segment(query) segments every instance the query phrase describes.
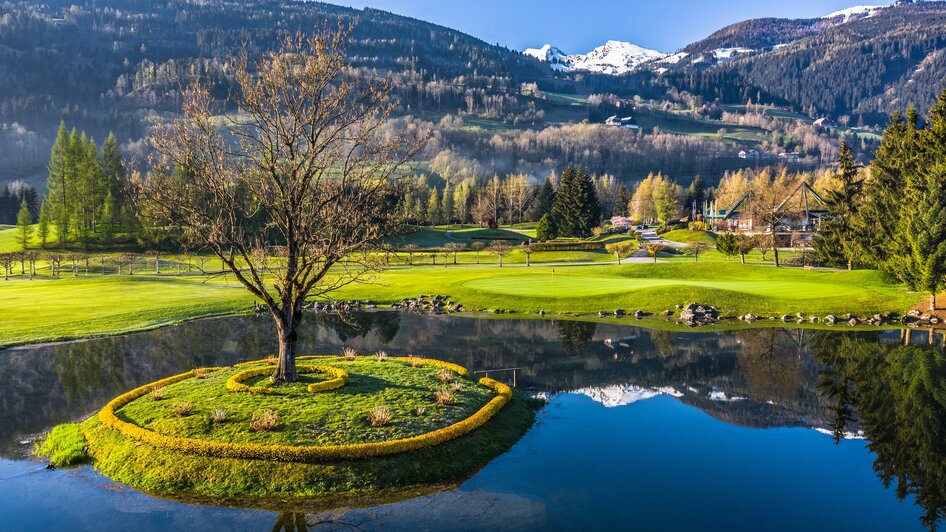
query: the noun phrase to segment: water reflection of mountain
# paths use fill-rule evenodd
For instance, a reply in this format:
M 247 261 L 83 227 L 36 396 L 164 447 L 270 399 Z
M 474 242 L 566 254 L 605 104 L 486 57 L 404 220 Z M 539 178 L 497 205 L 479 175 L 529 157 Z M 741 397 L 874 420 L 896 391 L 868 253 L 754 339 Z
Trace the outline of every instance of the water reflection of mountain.
M 347 344 L 366 354 L 382 348 L 395 355 L 415 354 L 449 359 L 476 370 L 518 367 L 518 386 L 552 393 L 630 385 L 648 389 L 673 389 L 682 393 L 681 400 L 728 422 L 748 426 L 828 426 L 832 413 L 817 391 L 818 365 L 809 354 L 814 344 L 834 341 L 842 335 L 780 329 L 755 330 L 737 333 L 671 333 L 623 326 L 564 321 L 471 319 L 382 312 L 362 314 L 344 319 L 320 314 L 307 322 L 301 352 L 313 353 L 335 352 Z M 0 352 L 0 452 L 7 455 L 16 453 L 21 435 L 40 432 L 53 424 L 88 415 L 120 391 L 195 367 L 226 364 L 263 356 L 274 351 L 272 324 L 267 318 L 241 317 L 203 320 L 134 335 L 44 346 L 15 348 Z M 720 394 L 746 400 L 720 401 Z

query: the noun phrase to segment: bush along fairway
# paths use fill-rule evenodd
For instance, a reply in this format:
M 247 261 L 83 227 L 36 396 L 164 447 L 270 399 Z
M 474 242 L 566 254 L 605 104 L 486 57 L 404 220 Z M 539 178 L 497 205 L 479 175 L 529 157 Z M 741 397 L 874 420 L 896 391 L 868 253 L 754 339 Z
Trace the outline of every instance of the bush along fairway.
M 515 443 L 533 423 L 535 415 L 528 401 L 504 384 L 490 379 L 472 380 L 466 368 L 450 363 L 415 357 L 389 357 L 383 353 L 363 358 L 350 352 L 340 357 L 299 357 L 300 381 L 289 384 L 274 383 L 269 379 L 274 367 L 271 360 L 244 363 L 230 368 L 200 368 L 137 388 L 113 399 L 100 412 L 81 423 L 56 426 L 35 451 L 58 467 L 90 462 L 105 475 L 143 491 L 170 498 L 216 499 L 231 504 L 260 499 L 277 501 L 371 494 L 450 483 L 467 476 Z

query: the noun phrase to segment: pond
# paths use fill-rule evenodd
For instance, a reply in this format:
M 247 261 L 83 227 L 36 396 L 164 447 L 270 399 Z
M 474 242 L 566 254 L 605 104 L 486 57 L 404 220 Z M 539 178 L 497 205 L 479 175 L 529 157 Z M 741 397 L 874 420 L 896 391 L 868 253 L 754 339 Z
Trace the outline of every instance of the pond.
M 522 390 L 549 398 L 534 427 L 512 449 L 460 484 L 432 494 L 394 496 L 395 500 L 363 508 L 289 508 L 284 512 L 173 502 L 143 494 L 96 474 L 90 466 L 53 471 L 29 457 L 30 438 L 57 424 L 91 415 L 117 393 L 194 367 L 233 364 L 273 352 L 273 329 L 268 318 L 242 317 L 201 320 L 137 335 L 0 350 L 0 508 L 5 530 L 134 528 L 140 532 L 183 528 L 256 530 L 295 526 L 400 530 L 548 529 L 737 530 L 921 530 L 937 523 L 946 505 L 946 429 L 942 339 L 921 331 L 831 332 L 800 329 L 760 329 L 731 333 L 665 332 L 634 327 L 568 321 L 500 320 L 378 312 L 359 315 L 347 321 L 321 314 L 307 322 L 302 353 L 338 352 L 345 344 L 365 353 L 381 349 L 396 355 L 416 354 L 449 360 L 514 384 Z M 908 340 L 925 347 L 900 347 Z

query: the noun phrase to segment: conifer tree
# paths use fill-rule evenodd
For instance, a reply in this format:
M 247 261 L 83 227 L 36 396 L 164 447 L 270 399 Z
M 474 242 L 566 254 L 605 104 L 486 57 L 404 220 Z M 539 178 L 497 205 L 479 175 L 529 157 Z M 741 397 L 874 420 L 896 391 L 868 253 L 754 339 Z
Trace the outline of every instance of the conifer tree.
M 828 213 L 823 220 L 818 233 L 814 238 L 813 243 L 816 256 L 820 262 L 833 266 L 846 265 L 849 270 L 853 269 L 854 260 L 858 248 L 854 243 L 854 232 L 852 224 L 857 213 L 859 200 L 863 187 L 863 182 L 859 176 L 859 168 L 854 161 L 852 151 L 846 142 L 842 142 L 839 152 L 838 163 L 838 172 L 835 177 L 839 182 L 837 188 L 826 193 L 824 197 Z
M 439 197 L 439 190 L 434 186 L 430 191 L 428 198 L 427 209 L 426 211 L 428 224 L 433 225 L 440 225 L 440 221 L 441 205 Z
M 630 197 L 627 189 L 622 182 L 618 187 L 616 195 L 613 216 L 625 217 L 628 216 L 628 205 L 630 201 Z
M 536 234 L 537 240 L 542 241 L 552 240 L 557 238 L 557 230 L 554 219 L 549 213 L 545 213 L 536 225 Z
M 40 207 L 40 211 L 38 221 L 38 235 L 40 239 L 41 247 L 45 248 L 48 240 L 50 219 L 48 203 L 47 201 L 43 201 Z
M 545 215 L 551 212 L 555 197 L 555 191 L 551 183 L 550 179 L 546 179 L 533 198 L 526 213 L 526 218 L 530 221 L 538 221 Z
M 33 220 L 26 197 L 24 197 L 21 204 L 17 217 L 17 239 L 19 243 L 24 251 L 28 248 L 30 239 L 32 232 L 32 226 Z
M 567 237 L 586 237 L 591 235 L 591 230 L 600 223 L 600 205 L 598 201 L 594 183 L 590 175 L 570 166 L 563 172 L 560 185 L 555 198 L 552 209 L 552 216 L 558 229 L 558 236 Z

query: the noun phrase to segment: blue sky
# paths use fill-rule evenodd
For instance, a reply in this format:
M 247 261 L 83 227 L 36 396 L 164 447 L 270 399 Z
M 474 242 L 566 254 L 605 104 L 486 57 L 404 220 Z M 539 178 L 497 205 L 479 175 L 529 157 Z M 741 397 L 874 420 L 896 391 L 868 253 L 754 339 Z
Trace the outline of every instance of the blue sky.
M 816 17 L 859 4 L 884 5 L 890 1 L 826 0 L 796 0 L 786 1 L 742 0 L 710 1 L 688 0 L 463 0 L 331 0 L 332 3 L 360 8 L 368 6 L 429 21 L 460 30 L 491 43 L 497 43 L 516 49 L 540 46 L 548 41 L 569 53 L 586 52 L 610 39 L 621 40 L 666 52 L 674 51 L 731 23 L 751 18 L 770 17 L 803 18 Z

